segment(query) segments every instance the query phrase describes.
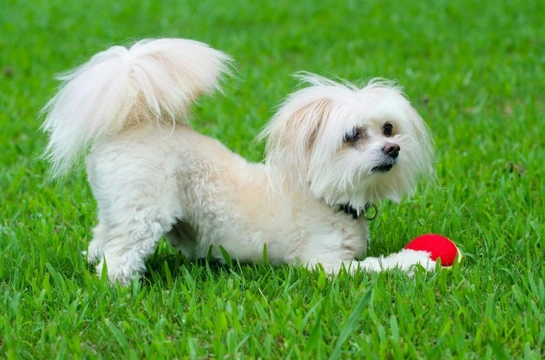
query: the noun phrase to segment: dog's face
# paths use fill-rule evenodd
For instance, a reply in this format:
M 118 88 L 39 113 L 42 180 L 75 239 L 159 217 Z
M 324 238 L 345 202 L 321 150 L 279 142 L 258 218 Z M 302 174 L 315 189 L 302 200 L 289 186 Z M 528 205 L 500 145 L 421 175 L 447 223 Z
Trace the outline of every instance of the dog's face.
M 384 199 L 399 201 L 405 194 L 412 195 L 419 177 L 432 172 L 431 139 L 425 124 L 398 88 L 383 82 L 373 82 L 361 89 L 348 85 L 344 85 L 314 76 L 307 75 L 304 79 L 312 86 L 292 94 L 279 110 L 261 136 L 268 136 L 266 148 L 268 165 L 281 176 L 284 184 L 306 187 L 315 197 L 320 198 L 332 205 L 348 204 L 357 209 L 363 209 L 366 203 Z

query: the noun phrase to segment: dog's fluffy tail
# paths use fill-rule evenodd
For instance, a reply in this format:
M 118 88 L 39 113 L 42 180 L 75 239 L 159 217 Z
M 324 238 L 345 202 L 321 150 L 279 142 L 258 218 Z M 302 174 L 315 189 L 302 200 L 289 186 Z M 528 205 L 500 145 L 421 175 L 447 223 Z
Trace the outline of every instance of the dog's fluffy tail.
M 200 95 L 218 89 L 221 75 L 229 71 L 230 57 L 200 42 L 182 39 L 141 40 L 129 48 L 116 46 L 95 55 L 88 62 L 73 70 L 58 77 L 63 83 L 58 92 L 46 105 L 42 111 L 46 116 L 42 129 L 51 135 L 44 155 L 52 162 L 52 175 L 57 176 L 67 172 L 80 153 L 98 140 L 114 136 L 127 128 L 137 124 L 150 123 L 159 125 L 163 123 L 187 122 L 187 113 L 192 102 Z

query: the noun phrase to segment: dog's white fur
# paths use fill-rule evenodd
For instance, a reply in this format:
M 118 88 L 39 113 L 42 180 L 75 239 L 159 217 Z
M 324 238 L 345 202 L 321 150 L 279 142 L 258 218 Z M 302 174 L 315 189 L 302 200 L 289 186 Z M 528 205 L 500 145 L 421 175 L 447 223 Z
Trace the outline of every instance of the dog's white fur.
M 327 272 L 336 273 L 344 266 L 349 269 L 361 268 L 373 271 L 396 268 L 410 272 L 417 263 L 430 270 L 436 266 L 427 253 L 408 250 L 390 256 L 353 261 L 365 255 L 368 243 L 368 225 L 364 216 L 357 217 L 340 209 L 340 205 L 349 206 L 358 213 L 364 212 L 366 204 L 385 199 L 397 201 L 414 191 L 418 178 L 432 173 L 431 139 L 423 121 L 397 87 L 385 81 L 373 81 L 361 88 L 345 83 L 337 83 L 312 74 L 299 75 L 309 86 L 290 95 L 261 134 L 266 141 L 266 161 L 259 164 L 249 163 L 215 140 L 197 133 L 189 125 L 189 108 L 196 98 L 219 88 L 219 78 L 231 68 L 228 56 L 199 42 L 181 39 L 142 40 L 129 48 L 117 46 L 95 55 L 88 63 L 59 77 L 65 83 L 43 110 L 47 115 L 43 128 L 51 134 L 46 153 L 51 162 L 54 176 L 64 174 L 83 152 L 91 148 L 87 160 L 88 178 L 98 205 L 98 222 L 87 253 L 89 261 L 98 261 L 97 274 L 101 274 L 105 263 L 110 280 L 126 284 L 145 269 L 144 260 L 154 252 L 162 236 L 189 258 L 203 258 L 209 253 L 222 261 L 222 248 L 234 259 L 251 262 L 263 257 L 265 245 L 268 259 L 278 263 L 300 263 L 311 268 L 320 263 Z

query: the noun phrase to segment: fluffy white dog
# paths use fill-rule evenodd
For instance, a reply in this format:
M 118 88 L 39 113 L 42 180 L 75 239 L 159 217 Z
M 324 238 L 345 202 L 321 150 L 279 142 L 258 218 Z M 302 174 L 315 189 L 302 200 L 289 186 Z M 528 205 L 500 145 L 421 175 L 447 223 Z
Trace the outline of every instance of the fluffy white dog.
M 320 263 L 327 272 L 336 273 L 342 268 L 375 271 L 397 268 L 410 272 L 417 263 L 430 270 L 436 266 L 427 253 L 408 250 L 386 257 L 362 259 L 368 246 L 368 227 L 365 212 L 373 203 L 382 199 L 400 200 L 403 196 L 412 194 L 419 178 L 432 173 L 431 138 L 423 121 L 397 87 L 386 81 L 372 81 L 362 88 L 308 74 L 300 76 L 309 86 L 290 95 L 260 135 L 266 142 L 266 160 L 260 164 L 249 163 L 215 140 L 200 134 L 190 127 L 188 118 L 191 105 L 199 95 L 217 90 L 222 73 L 229 72 L 230 57 L 202 43 L 183 39 L 142 40 L 129 48 L 116 46 L 96 55 L 80 67 L 59 77 L 64 82 L 57 94 L 45 107 L 46 118 L 43 127 L 51 136 L 45 153 L 52 162 L 54 177 L 65 173 L 82 153 L 90 149 L 87 159 L 88 179 L 98 204 L 98 223 L 87 252 L 88 260 L 96 263 L 99 276 L 106 263 L 109 280 L 126 284 L 145 269 L 145 260 L 154 252 L 163 235 L 189 258 L 202 258 L 210 254 L 221 261 L 223 250 L 239 261 L 254 261 L 263 257 L 265 246 L 268 259 L 276 263 L 299 263 L 312 269 Z

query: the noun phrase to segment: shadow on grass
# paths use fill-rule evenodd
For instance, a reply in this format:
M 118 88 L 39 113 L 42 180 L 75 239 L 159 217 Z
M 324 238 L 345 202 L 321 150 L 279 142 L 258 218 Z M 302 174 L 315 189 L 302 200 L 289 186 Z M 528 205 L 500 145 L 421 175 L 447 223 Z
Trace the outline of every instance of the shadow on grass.
M 235 260 L 231 260 L 223 262 L 210 257 L 205 259 L 188 260 L 182 253 L 175 253 L 171 254 L 154 254 L 146 263 L 147 271 L 143 274 L 142 281 L 144 285 L 168 284 L 171 282 L 190 276 L 196 281 L 218 281 L 230 276 L 244 279 L 246 281 L 259 281 L 265 277 L 272 276 L 280 280 L 286 277 L 285 265 L 277 265 L 264 261 L 253 263 L 242 263 Z

